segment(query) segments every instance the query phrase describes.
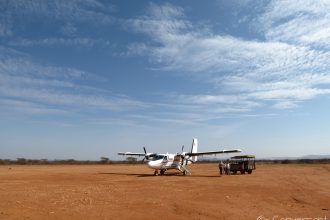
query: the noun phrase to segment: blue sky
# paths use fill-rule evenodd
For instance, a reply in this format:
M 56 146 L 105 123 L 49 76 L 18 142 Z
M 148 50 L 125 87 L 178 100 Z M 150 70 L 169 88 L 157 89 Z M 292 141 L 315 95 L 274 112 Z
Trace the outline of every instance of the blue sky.
M 330 154 L 330 26 L 330 1 L 254 1 L 250 0 L 234 1 L 229 0 L 201 1 L 137 1 L 57 0 L 53 1 L 35 0 L 0 1 L 0 158 L 14 159 L 18 157 L 58 159 L 70 158 L 79 159 L 97 159 L 103 155 L 117 160 L 116 151 L 142 151 L 143 146 L 154 152 L 180 152 L 182 144 L 189 148 L 193 137 L 199 138 L 199 151 L 221 149 L 240 148 L 259 157 L 298 156 L 313 154 Z

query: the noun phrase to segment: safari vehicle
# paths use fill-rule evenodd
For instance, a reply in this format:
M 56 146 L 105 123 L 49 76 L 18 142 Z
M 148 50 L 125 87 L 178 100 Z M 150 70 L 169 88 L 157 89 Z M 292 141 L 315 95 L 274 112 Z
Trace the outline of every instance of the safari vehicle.
M 251 174 L 253 170 L 257 169 L 256 168 L 255 163 L 255 156 L 253 155 L 239 155 L 241 156 L 237 156 L 231 157 L 229 162 L 230 164 L 230 173 L 231 171 L 234 175 L 235 174 L 239 171 L 241 174 L 245 174 L 246 171 L 249 174 Z

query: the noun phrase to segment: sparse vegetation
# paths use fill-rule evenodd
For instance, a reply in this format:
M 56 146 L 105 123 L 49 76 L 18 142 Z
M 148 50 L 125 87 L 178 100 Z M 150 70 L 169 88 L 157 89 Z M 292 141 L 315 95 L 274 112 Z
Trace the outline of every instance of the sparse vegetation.
M 57 159 L 53 160 L 43 159 L 37 159 L 17 158 L 16 160 L 6 159 L 0 159 L 0 165 L 91 165 L 96 164 L 94 165 L 101 164 L 133 164 L 138 163 L 140 162 L 136 160 L 136 157 L 135 160 L 114 161 L 106 157 L 100 157 L 100 161 L 94 160 L 85 160 L 65 159 L 60 159 L 62 160 Z
M 134 157 L 129 157 L 124 160 L 111 160 L 106 157 L 100 157 L 100 161 L 88 160 L 81 160 L 69 159 L 57 160 L 39 159 L 35 159 L 17 158 L 16 160 L 6 159 L 0 159 L 0 165 L 86 165 L 90 164 L 91 165 L 96 164 L 94 165 L 101 164 L 140 164 L 141 161 Z M 292 160 L 286 159 L 284 160 L 256 160 L 256 164 L 330 164 L 330 159 L 296 159 Z M 200 160 L 196 163 L 218 163 L 218 160 Z
M 330 159 L 285 159 L 281 160 L 256 160 L 256 163 L 259 164 L 330 164 Z M 217 163 L 220 161 L 218 160 L 199 160 L 198 163 Z
M 128 163 L 136 163 L 137 162 L 137 158 L 133 157 L 127 157 L 126 160 Z
M 330 159 L 286 159 L 284 160 L 256 160 L 257 163 L 262 164 L 328 164 L 330 163 Z
M 101 157 L 100 160 L 101 163 L 104 164 L 109 164 L 110 159 L 107 157 Z

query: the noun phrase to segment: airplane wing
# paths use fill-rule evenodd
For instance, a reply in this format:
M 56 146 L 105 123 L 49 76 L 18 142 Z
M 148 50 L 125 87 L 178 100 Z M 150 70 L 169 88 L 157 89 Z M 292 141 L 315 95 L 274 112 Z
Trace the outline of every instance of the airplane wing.
M 125 152 L 118 152 L 118 155 L 123 155 L 138 156 L 144 156 L 153 157 L 157 155 L 156 153 L 139 153 Z
M 143 153 L 139 153 L 125 152 L 118 152 L 118 155 L 124 155 L 139 156 L 144 156 L 147 154 Z
M 239 153 L 243 151 L 240 149 L 235 149 L 233 150 L 228 150 L 214 151 L 198 152 L 193 153 L 191 152 L 185 153 L 185 155 L 191 156 L 195 156 L 210 155 L 222 154 L 229 153 Z

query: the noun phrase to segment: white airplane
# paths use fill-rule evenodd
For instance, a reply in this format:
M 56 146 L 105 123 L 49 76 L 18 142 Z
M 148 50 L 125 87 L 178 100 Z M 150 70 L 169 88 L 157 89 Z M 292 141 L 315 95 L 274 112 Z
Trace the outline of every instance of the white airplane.
M 197 161 L 197 156 L 208 155 L 212 155 L 228 153 L 240 153 L 241 151 L 240 149 L 226 150 L 217 151 L 197 152 L 198 140 L 194 138 L 192 143 L 192 147 L 190 152 L 185 152 L 174 154 L 168 154 L 170 153 L 163 154 L 151 153 L 147 153 L 144 147 L 144 153 L 120 152 L 119 151 L 118 155 L 145 156 L 142 161 L 148 160 L 147 166 L 154 170 L 154 175 L 157 176 L 159 172 L 162 176 L 167 170 L 171 169 L 175 169 L 181 171 L 183 175 L 190 174 L 189 170 L 187 169 L 187 165 Z M 183 147 L 182 150 L 183 152 Z

